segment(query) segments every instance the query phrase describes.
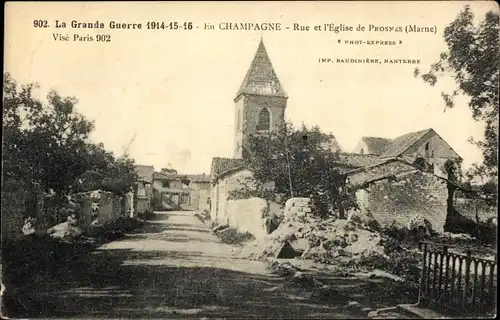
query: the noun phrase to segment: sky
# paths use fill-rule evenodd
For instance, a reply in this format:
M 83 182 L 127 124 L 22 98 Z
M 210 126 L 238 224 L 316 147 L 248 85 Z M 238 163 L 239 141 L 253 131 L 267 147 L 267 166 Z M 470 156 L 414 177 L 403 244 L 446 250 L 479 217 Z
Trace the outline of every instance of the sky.
M 333 133 L 344 151 L 351 151 L 362 136 L 396 137 L 405 133 L 430 128 L 435 129 L 464 159 L 465 168 L 482 159 L 479 150 L 467 142 L 468 137 L 482 138 L 483 124 L 472 121 L 466 98 L 458 98 L 456 107 L 445 112 L 441 91 L 451 92 L 457 87 L 451 79 L 446 79 L 433 88 L 413 76 L 416 65 L 407 64 L 391 65 L 319 63 L 319 58 L 407 58 L 421 60 L 419 68 L 426 71 L 444 49 L 443 30 L 457 15 L 466 2 L 360 2 L 216 3 L 151 3 L 147 2 L 99 3 L 9 3 L 6 8 L 5 31 L 5 68 L 19 84 L 37 82 L 40 86 L 38 93 L 42 97 L 52 88 L 64 96 L 78 97 L 77 111 L 96 123 L 92 141 L 103 142 L 107 149 L 121 155 L 125 150 L 138 164 L 154 165 L 156 170 L 166 167 L 172 167 L 183 173 L 209 173 L 212 157 L 232 157 L 234 136 L 234 97 L 248 69 L 262 37 L 278 77 L 289 97 L 285 117 L 295 124 L 318 125 L 323 131 Z M 403 33 L 287 31 L 276 32 L 203 30 L 205 21 L 216 25 L 222 22 L 279 22 L 287 26 L 295 22 L 304 25 L 331 23 L 351 25 L 413 25 L 437 27 L 437 33 Z M 190 31 L 154 30 L 122 30 L 54 29 L 55 19 L 62 21 L 103 22 L 107 25 L 111 20 L 124 22 L 171 21 L 191 21 L 197 28 Z M 53 33 L 86 35 L 111 34 L 111 43 L 92 42 L 54 41 Z M 337 40 L 402 40 L 402 45 L 386 46 L 344 45 Z M 480 18 L 489 10 L 495 10 L 494 2 L 471 2 L 472 11 Z M 33 28 L 33 20 L 49 20 L 50 28 Z

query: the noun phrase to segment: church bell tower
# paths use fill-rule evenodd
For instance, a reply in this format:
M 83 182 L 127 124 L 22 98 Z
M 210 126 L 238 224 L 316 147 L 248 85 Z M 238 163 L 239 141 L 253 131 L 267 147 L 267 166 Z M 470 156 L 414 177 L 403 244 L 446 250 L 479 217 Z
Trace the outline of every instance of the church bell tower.
M 243 81 L 234 99 L 235 107 L 235 147 L 234 158 L 246 158 L 251 156 L 252 152 L 248 147 L 248 138 L 250 134 L 259 133 L 265 133 L 278 127 L 285 122 L 284 115 L 288 97 L 283 88 L 275 72 L 262 39 L 261 39 L 255 55 Z

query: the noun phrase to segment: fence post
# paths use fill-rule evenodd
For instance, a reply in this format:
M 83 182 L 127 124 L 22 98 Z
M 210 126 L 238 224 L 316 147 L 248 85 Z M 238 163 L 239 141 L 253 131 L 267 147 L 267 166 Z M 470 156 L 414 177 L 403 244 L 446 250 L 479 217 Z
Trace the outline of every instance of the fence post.
M 470 276 L 471 253 L 471 252 L 472 251 L 468 250 L 467 251 L 467 256 L 465 260 L 465 272 L 463 292 L 462 301 L 460 307 L 461 311 L 464 311 L 466 305 L 468 301 L 467 300 L 469 286 Z
M 447 292 L 448 285 L 449 279 L 449 261 L 448 248 L 445 244 L 443 247 L 444 265 L 445 270 L 443 271 L 445 272 L 444 277 L 442 292 L 441 297 L 443 298 L 446 296 Z M 443 263 L 442 264 L 441 269 L 443 269 Z M 443 262 L 443 259 L 441 261 Z
M 425 295 L 424 286 L 428 287 L 427 286 L 427 279 L 425 279 L 427 259 L 427 243 L 423 243 L 423 259 L 421 271 L 419 287 L 419 291 L 418 306 L 422 304 L 421 298 Z

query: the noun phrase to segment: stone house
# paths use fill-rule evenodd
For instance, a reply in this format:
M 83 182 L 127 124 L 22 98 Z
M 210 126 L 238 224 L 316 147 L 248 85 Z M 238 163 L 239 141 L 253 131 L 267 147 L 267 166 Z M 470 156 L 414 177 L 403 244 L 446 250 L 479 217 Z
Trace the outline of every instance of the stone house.
M 168 174 L 159 172 L 155 172 L 153 176 L 153 194 L 155 206 L 157 210 L 197 210 L 201 211 L 209 209 L 210 177 L 204 174 L 199 175 L 179 174 Z
M 229 196 L 232 191 L 239 189 L 243 186 L 247 179 L 251 179 L 251 172 L 247 170 L 243 159 L 219 158 L 213 158 L 212 163 L 210 180 L 211 182 L 210 197 L 211 201 L 210 210 L 211 217 L 213 221 L 219 220 L 217 221 L 225 222 L 226 207 L 229 200 Z
M 136 170 L 138 177 L 136 184 L 136 189 L 134 203 L 135 214 L 140 214 L 144 213 L 153 209 L 152 205 L 153 195 L 152 185 L 153 181 L 154 167 L 147 165 L 136 165 Z
M 444 139 L 433 129 L 429 128 L 424 130 L 404 134 L 391 140 L 385 138 L 371 137 L 363 137 L 352 153 L 376 155 L 382 160 L 391 158 L 398 157 L 412 163 L 416 163 L 425 170 L 447 178 L 447 173 L 445 168 L 445 164 L 448 160 L 452 161 L 460 173 L 462 159 Z
M 430 221 L 435 231 L 442 232 L 445 223 L 449 205 L 453 206 L 454 200 L 448 190 L 448 184 L 453 184 L 454 188 L 465 190 L 461 186 L 439 175 L 425 171 L 411 163 L 400 158 L 394 157 L 383 161 L 375 165 L 359 168 L 346 173 L 348 184 L 355 192 L 359 208 L 362 213 L 370 212 L 381 225 L 389 225 L 395 221 L 405 224 L 413 217 L 418 214 Z
M 275 215 L 281 214 L 283 210 L 282 206 L 277 203 L 254 197 L 249 197 L 245 195 L 242 197 L 232 197 L 233 192 L 238 195 L 238 191 L 244 191 L 246 186 L 251 188 L 254 181 L 252 174 L 246 167 L 242 159 L 218 158 L 214 158 L 212 163 L 211 186 L 211 197 L 212 201 L 210 209 L 211 220 L 237 229 L 242 232 L 248 232 L 257 238 L 262 238 L 268 233 L 268 226 L 265 218 Z

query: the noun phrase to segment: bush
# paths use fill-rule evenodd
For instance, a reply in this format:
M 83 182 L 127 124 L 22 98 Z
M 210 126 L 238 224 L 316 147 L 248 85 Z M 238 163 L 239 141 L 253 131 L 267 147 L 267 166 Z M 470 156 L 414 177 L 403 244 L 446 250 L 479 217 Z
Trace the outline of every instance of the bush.
M 477 238 L 478 241 L 483 244 L 488 245 L 496 244 L 497 235 L 497 227 L 491 219 L 485 222 L 477 222 L 460 214 L 460 213 L 454 210 L 453 214 L 447 216 L 446 222 L 444 226 L 444 231 L 452 233 L 461 233 L 468 234 L 473 237 Z
M 354 263 L 357 268 L 367 270 L 371 270 L 378 269 L 400 277 L 412 287 L 418 287 L 420 276 L 420 270 L 421 258 L 417 253 L 404 250 L 400 250 L 396 251 L 393 251 L 386 257 L 375 253 L 362 257 Z
M 420 241 L 428 239 L 435 235 L 435 233 L 430 225 L 428 225 L 425 227 L 418 223 L 412 223 L 411 219 L 408 225 L 414 229 L 410 229 L 406 226 L 397 221 L 393 221 L 390 225 L 386 225 L 380 228 L 381 233 L 385 235 L 389 238 L 387 241 L 392 241 L 396 243 L 396 246 L 409 248 L 417 246 Z
M 225 229 L 220 231 L 216 233 L 220 240 L 224 243 L 236 245 L 240 245 L 243 242 L 250 241 L 255 239 L 253 235 L 247 232 L 239 233 L 236 229 L 232 228 L 227 228 Z
M 138 217 L 144 220 L 149 220 L 153 218 L 154 216 L 154 212 L 150 210 L 148 210 L 144 212 L 138 214 Z

